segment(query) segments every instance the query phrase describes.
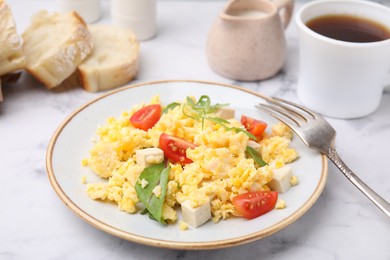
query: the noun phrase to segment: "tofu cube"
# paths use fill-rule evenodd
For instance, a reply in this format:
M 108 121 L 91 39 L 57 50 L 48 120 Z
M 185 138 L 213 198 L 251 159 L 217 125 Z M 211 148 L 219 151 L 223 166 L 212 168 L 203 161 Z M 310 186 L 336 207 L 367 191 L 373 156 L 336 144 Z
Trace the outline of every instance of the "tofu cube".
M 281 193 L 285 193 L 291 186 L 290 180 L 292 176 L 292 172 L 291 167 L 287 166 L 283 166 L 283 167 L 276 169 L 273 170 L 273 178 L 268 184 L 271 190 L 276 191 Z
M 252 148 L 259 152 L 260 152 L 261 145 L 258 143 L 252 140 L 249 140 L 247 145 Z
M 227 120 L 229 119 L 233 119 L 235 116 L 235 110 L 231 108 L 227 107 L 223 107 L 219 109 L 216 114 L 217 117 Z
M 190 201 L 187 200 L 182 203 L 181 204 L 181 208 L 182 212 L 183 220 L 190 225 L 195 228 L 207 222 L 211 217 L 211 209 L 209 200 L 208 202 L 207 202 L 203 205 L 199 207 L 195 208 L 192 207 Z
M 151 165 L 161 163 L 164 159 L 164 154 L 162 150 L 158 148 L 145 148 L 147 149 L 136 150 L 136 161 L 137 165 L 139 165 L 145 168 L 151 166 Z

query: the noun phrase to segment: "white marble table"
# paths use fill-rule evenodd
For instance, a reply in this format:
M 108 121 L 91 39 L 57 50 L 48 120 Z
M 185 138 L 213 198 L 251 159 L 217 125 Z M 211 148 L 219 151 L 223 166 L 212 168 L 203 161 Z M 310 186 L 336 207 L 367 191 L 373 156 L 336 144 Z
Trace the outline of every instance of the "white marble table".
M 390 221 L 353 186 L 334 166 L 330 164 L 328 182 L 317 203 L 301 218 L 290 226 L 271 236 L 256 242 L 232 248 L 207 251 L 183 251 L 154 248 L 125 241 L 96 229 L 79 218 L 62 203 L 50 185 L 45 171 L 45 154 L 48 143 L 54 131 L 67 115 L 84 103 L 98 95 L 75 89 L 63 92 L 49 91 L 25 74 L 16 85 L 8 86 L 4 89 L 4 100 L 0 107 L 0 259 L 291 259 L 390 259 Z M 296 100 L 296 87 L 298 66 L 297 39 L 296 27 L 293 23 L 287 30 L 288 50 L 288 60 L 282 72 L 272 79 L 253 83 L 233 82 L 214 73 L 208 67 L 204 50 L 207 33 L 213 20 L 226 2 L 220 1 L 165 1 L 158 4 L 158 34 L 156 38 L 142 43 L 141 70 L 136 82 L 166 79 L 192 79 L 232 83 L 270 95 Z M 390 170 L 389 166 L 390 151 L 390 92 L 385 92 L 379 109 L 371 115 L 364 118 L 352 120 L 328 119 L 338 132 L 337 147 L 344 160 L 364 180 L 390 201 Z M 14 12 L 19 31 L 23 31 L 28 26 L 30 15 L 42 8 L 55 10 L 54 0 L 8 0 Z M 108 1 L 103 3 L 105 11 L 100 23 L 110 23 Z

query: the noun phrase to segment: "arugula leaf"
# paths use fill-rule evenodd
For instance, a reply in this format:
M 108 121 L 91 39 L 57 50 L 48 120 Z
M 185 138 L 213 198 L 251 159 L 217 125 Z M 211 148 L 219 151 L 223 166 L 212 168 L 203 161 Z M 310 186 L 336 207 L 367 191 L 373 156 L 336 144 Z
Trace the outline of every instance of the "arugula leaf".
M 184 115 L 195 120 L 201 120 L 203 129 L 205 120 L 211 121 L 223 127 L 228 131 L 234 131 L 237 133 L 241 132 L 245 134 L 250 138 L 256 140 L 257 138 L 252 134 L 245 130 L 241 128 L 227 126 L 231 123 L 224 119 L 217 117 L 212 117 L 208 115 L 216 112 L 221 108 L 230 104 L 219 104 L 211 105 L 211 101 L 210 97 L 206 95 L 202 95 L 196 104 L 193 99 L 187 96 L 187 103 L 183 106 L 182 110 Z
M 149 217 L 161 223 L 166 224 L 162 217 L 163 206 L 166 195 L 170 166 L 164 167 L 165 162 L 151 166 L 144 169 L 141 173 L 139 177 L 140 180 L 145 179 L 149 184 L 143 188 L 139 182 L 135 183 L 135 188 L 138 196 L 140 200 L 144 205 L 146 209 L 141 213 L 144 214 L 148 213 Z M 153 193 L 153 189 L 160 184 L 161 190 L 161 195 L 158 197 Z
M 215 123 L 219 124 L 223 126 L 226 126 L 223 124 L 230 124 L 230 122 L 224 119 L 216 117 L 208 117 L 207 119 Z
M 210 97 L 206 95 L 202 95 L 199 99 L 197 103 L 193 106 L 194 108 L 203 112 L 203 114 L 208 114 L 213 113 L 218 111 L 221 107 L 227 106 L 230 104 L 220 104 L 218 103 L 214 105 L 211 105 L 211 101 Z M 193 101 L 192 102 L 193 104 Z
M 242 128 L 234 127 L 229 127 L 225 124 L 229 124 L 231 123 L 226 120 L 221 118 L 215 117 L 208 117 L 207 119 L 215 123 L 220 125 L 226 129 L 226 130 L 230 131 L 234 131 L 237 133 L 241 132 L 248 136 L 250 138 L 254 140 L 258 139 L 251 133 Z
M 174 102 L 169 104 L 163 109 L 162 114 L 164 114 L 168 112 L 168 111 L 173 109 L 177 107 L 178 106 L 180 106 L 180 103 L 176 102 Z
M 237 133 L 241 132 L 248 136 L 250 138 L 254 140 L 257 140 L 256 136 L 249 132 L 241 128 L 237 128 L 235 127 L 230 129 L 233 130 Z
M 261 167 L 268 165 L 261 157 L 260 153 L 256 150 L 253 148 L 249 146 L 246 147 L 246 152 L 252 157 L 257 164 Z

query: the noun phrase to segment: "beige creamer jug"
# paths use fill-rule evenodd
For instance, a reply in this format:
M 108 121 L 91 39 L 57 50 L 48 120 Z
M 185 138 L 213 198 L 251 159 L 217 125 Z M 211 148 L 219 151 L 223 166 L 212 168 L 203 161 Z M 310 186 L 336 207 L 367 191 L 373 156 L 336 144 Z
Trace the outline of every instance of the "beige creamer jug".
M 253 81 L 265 79 L 273 76 L 283 67 L 286 55 L 286 42 L 284 32 L 291 19 L 294 4 L 293 0 L 231 0 L 220 14 L 218 18 L 214 23 L 209 33 L 206 46 L 206 52 L 209 64 L 212 69 L 219 74 L 225 77 L 237 80 L 248 81 Z

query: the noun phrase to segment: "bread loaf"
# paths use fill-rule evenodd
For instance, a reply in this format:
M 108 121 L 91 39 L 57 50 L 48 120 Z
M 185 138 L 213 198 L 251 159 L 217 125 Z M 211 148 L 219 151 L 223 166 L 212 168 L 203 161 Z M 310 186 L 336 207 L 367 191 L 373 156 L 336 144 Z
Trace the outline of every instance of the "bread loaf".
M 93 46 L 90 34 L 85 23 L 76 12 L 48 14 L 46 11 L 41 11 L 33 16 L 31 25 L 27 29 L 22 35 L 24 43 L 24 53 L 26 57 L 26 70 L 31 74 L 39 81 L 43 83 L 48 88 L 52 88 L 57 86 L 74 72 L 79 64 L 91 53 Z
M 22 45 L 19 37 L 17 33 L 15 23 L 10 8 L 4 0 L 0 0 L 0 76 L 20 69 L 24 68 L 25 64 L 25 59 L 23 54 Z
M 82 62 L 78 68 L 78 73 L 80 84 L 86 90 L 90 92 L 95 92 L 109 89 L 123 85 L 134 79 L 138 71 L 139 43 L 133 32 L 127 29 L 106 25 L 89 25 L 88 28 L 91 34 L 94 48 L 91 54 L 86 60 Z

